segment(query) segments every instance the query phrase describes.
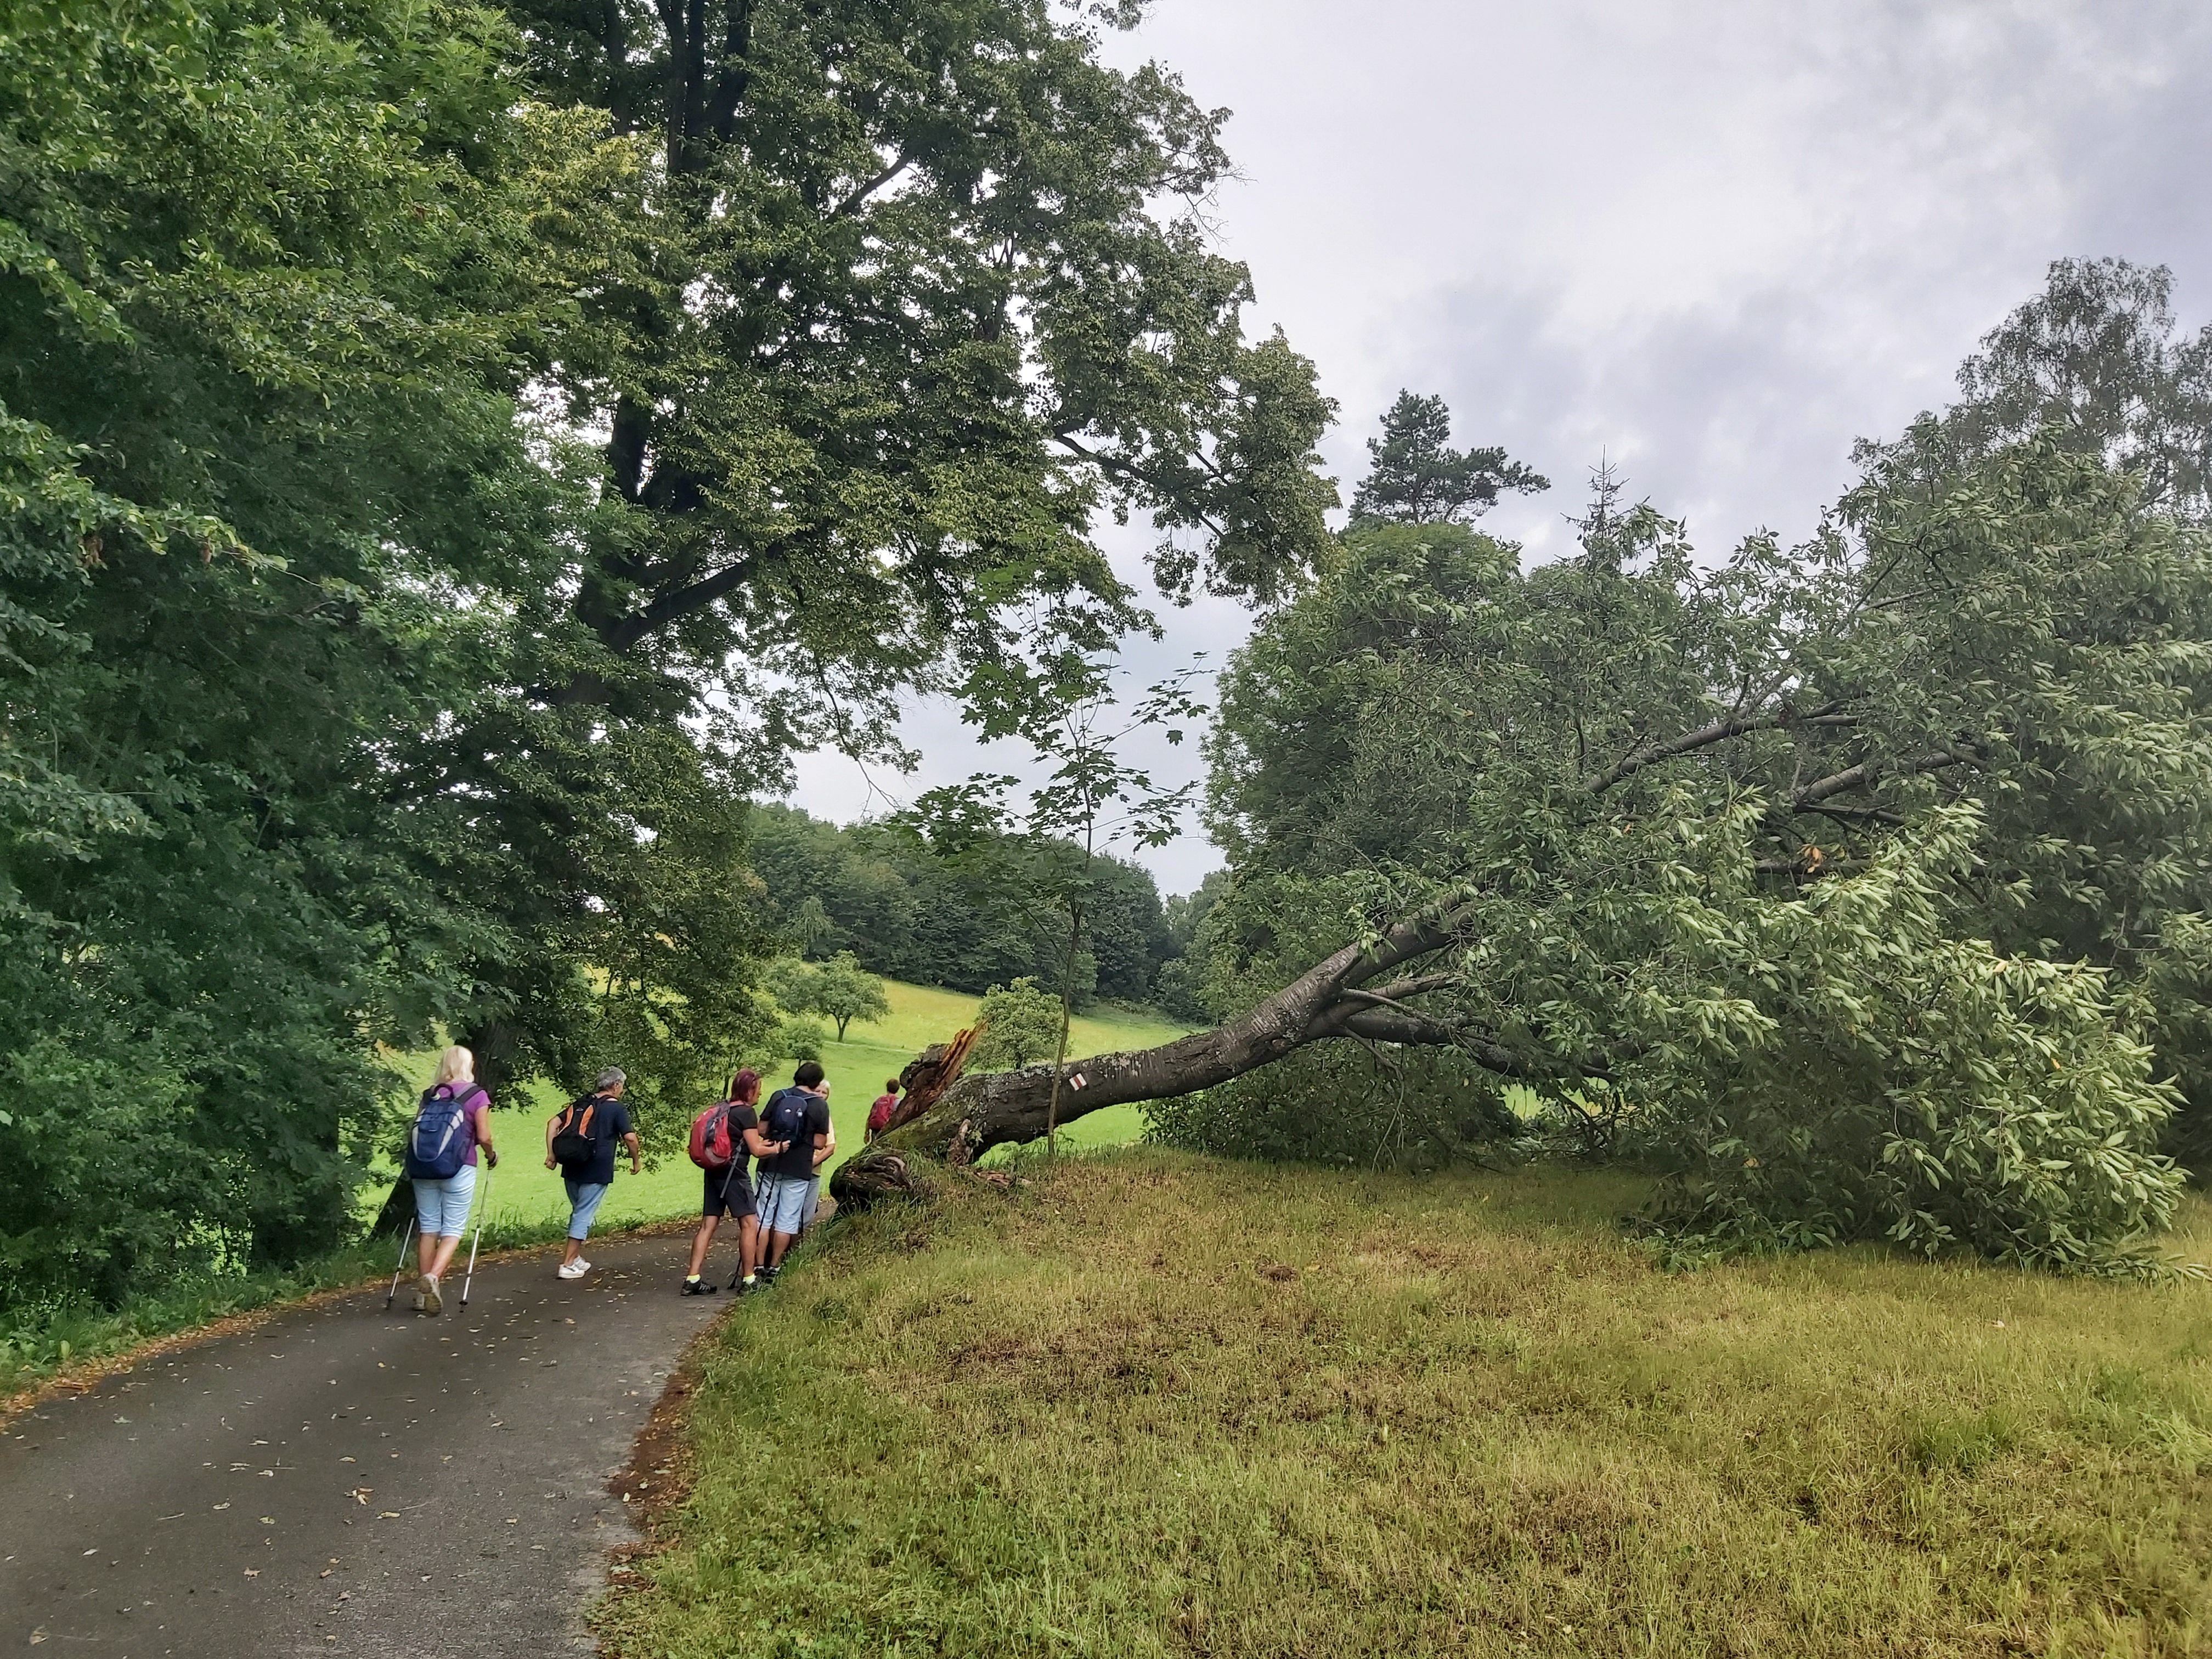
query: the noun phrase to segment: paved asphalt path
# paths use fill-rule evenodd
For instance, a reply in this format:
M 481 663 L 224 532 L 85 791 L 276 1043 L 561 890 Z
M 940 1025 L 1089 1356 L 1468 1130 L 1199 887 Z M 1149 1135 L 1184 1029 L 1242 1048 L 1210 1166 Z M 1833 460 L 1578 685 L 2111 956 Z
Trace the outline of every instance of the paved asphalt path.
M 386 1316 L 381 1290 L 279 1316 L 258 1329 L 145 1361 L 81 1396 L 52 1401 L 0 1426 L 0 1656 L 40 1645 L 52 1659 L 239 1659 L 242 1656 L 560 1655 L 593 1651 L 581 1615 L 605 1583 L 607 1549 L 635 1536 L 609 1487 L 686 1345 L 731 1298 L 678 1297 L 682 1237 L 597 1241 L 586 1252 L 596 1270 L 581 1282 L 557 1281 L 550 1254 L 480 1267 L 468 1310 L 458 1310 L 458 1272 L 441 1318 L 411 1316 L 406 1291 Z

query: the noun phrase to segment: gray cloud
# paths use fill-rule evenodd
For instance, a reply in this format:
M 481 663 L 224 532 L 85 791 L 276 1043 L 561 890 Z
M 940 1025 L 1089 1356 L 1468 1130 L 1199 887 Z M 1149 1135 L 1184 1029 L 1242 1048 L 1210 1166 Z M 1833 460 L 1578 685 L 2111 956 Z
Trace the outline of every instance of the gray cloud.
M 1215 205 L 1225 247 L 1254 269 L 1261 328 L 1281 323 L 1343 406 L 1328 455 L 1349 489 L 1381 410 L 1401 386 L 1447 396 L 1466 441 L 1501 443 L 1554 478 L 1550 495 L 1500 507 L 1490 527 L 1549 552 L 1601 453 L 1717 552 L 1759 526 L 1801 536 L 1846 482 L 1851 440 L 1889 432 L 1948 395 L 1957 361 L 2062 255 L 2110 253 L 2175 266 L 2184 307 L 2201 313 L 2212 290 L 2212 203 L 2201 179 L 2212 136 L 2212 9 L 2171 0 L 1865 0 L 1819 7 L 1751 0 L 1175 0 L 1112 53 L 1168 62 L 1203 102 L 1234 108 L 1229 138 L 1241 173 Z M 919 708 L 908 725 L 926 774 L 888 785 L 898 793 L 988 765 L 948 709 Z M 1219 659 L 1246 625 L 1228 606 L 1165 613 L 1170 640 L 1135 653 L 1140 678 L 1201 648 Z M 815 758 L 800 766 L 810 805 L 842 817 L 870 809 L 849 763 Z M 1149 860 L 1170 889 L 1192 885 L 1215 855 L 1194 841 Z M 1163 774 L 1188 775 L 1188 756 L 1161 751 Z

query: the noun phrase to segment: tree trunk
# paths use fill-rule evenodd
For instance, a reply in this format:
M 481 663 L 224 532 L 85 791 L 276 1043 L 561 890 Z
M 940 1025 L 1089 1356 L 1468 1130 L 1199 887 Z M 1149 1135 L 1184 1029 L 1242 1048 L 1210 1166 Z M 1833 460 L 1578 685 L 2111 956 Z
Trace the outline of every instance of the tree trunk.
M 1441 1018 L 1406 1006 L 1406 999 L 1446 988 L 1459 977 L 1450 970 L 1408 978 L 1370 990 L 1366 986 L 1386 971 L 1456 944 L 1453 918 L 1448 915 L 1411 918 L 1384 933 L 1370 953 L 1357 945 L 1345 947 L 1232 1023 L 1151 1048 L 1079 1060 L 1054 1109 L 1055 1066 L 1034 1065 L 1004 1073 L 962 1077 L 938 1102 L 841 1167 L 831 1185 L 842 1205 L 860 1210 L 874 1197 L 916 1190 L 914 1154 L 963 1165 L 999 1144 L 1032 1140 L 1050 1127 L 1109 1106 L 1175 1097 L 1227 1081 L 1314 1042 L 1342 1037 L 1455 1047 L 1484 1066 L 1510 1077 L 1529 1074 L 1523 1058 Z

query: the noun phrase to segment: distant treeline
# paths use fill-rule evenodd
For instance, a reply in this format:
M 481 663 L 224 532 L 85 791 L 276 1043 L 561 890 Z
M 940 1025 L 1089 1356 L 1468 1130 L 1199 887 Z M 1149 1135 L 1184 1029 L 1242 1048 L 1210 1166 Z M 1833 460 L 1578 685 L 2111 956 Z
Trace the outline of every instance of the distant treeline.
M 761 805 L 751 819 L 750 860 L 766 889 L 763 904 L 771 924 L 811 958 L 851 950 L 871 971 L 909 981 L 976 994 L 1024 975 L 1056 988 L 1062 971 L 1067 927 L 1066 913 L 1037 897 L 1022 878 L 1034 851 L 1025 847 L 971 849 L 957 859 L 942 856 L 920 838 L 884 823 L 836 826 L 790 806 Z M 1152 876 L 1133 863 L 1103 855 L 1092 866 L 1088 910 L 1073 976 L 1077 1000 L 1164 1004 L 1186 1017 L 1200 1018 L 1178 969 L 1196 921 L 1191 899 L 1162 900 Z

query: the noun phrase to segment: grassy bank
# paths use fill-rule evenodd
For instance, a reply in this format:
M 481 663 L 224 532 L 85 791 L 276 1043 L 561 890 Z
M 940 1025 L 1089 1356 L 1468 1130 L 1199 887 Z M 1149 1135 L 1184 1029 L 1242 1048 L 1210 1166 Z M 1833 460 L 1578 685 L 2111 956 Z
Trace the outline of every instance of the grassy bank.
M 1337 1176 L 1227 1164 L 1138 1149 L 1066 1162 L 1007 1197 L 971 1189 L 936 1212 L 860 1218 L 765 1298 L 741 1305 L 713 1340 L 693 1410 L 697 1484 L 637 1591 L 606 1609 L 606 1634 L 625 1659 L 888 1655 L 2190 1655 L 2212 1649 L 2212 1286 L 2115 1286 L 1853 1250 L 1664 1275 L 1613 1228 L 1638 1190 L 1625 1179 L 1541 1170 L 1423 1178 Z M 2179 1249 L 2212 1255 L 2212 1205 L 2191 1199 Z

